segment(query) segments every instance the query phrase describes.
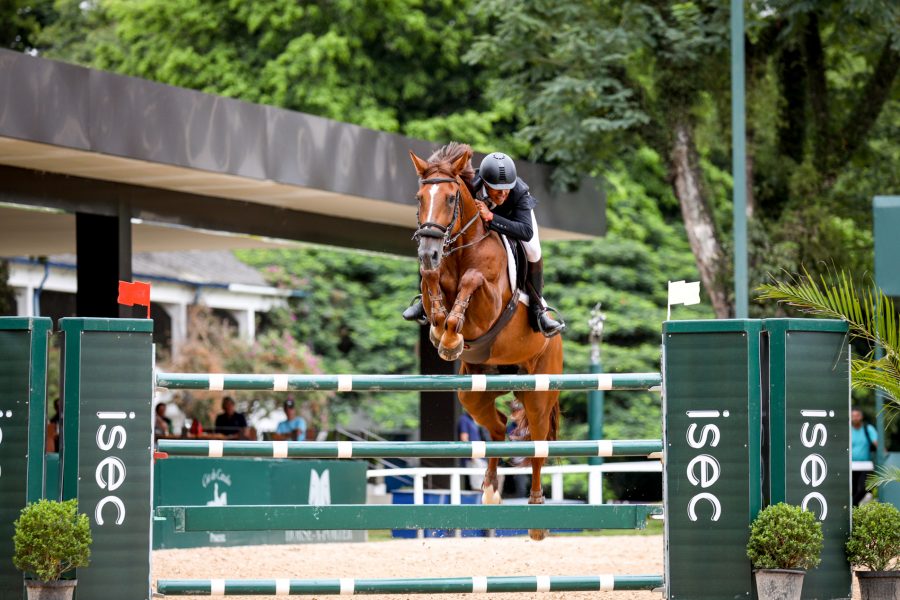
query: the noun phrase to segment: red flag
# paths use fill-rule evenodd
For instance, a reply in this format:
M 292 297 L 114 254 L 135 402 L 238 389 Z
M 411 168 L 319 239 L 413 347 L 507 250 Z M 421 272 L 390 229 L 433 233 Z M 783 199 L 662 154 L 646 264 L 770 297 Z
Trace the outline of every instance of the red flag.
M 118 303 L 129 306 L 147 306 L 147 318 L 150 319 L 150 291 L 151 287 L 149 283 L 137 281 L 131 283 L 124 281 L 119 281 L 119 290 Z

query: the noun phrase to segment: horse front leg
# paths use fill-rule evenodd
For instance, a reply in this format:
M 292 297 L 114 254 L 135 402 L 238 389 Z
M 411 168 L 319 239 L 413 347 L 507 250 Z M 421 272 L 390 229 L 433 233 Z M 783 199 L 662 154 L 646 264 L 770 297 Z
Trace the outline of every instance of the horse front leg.
M 430 340 L 434 347 L 438 348 L 440 344 L 441 334 L 444 328 L 447 317 L 447 312 L 440 283 L 440 271 L 437 269 L 428 271 L 421 271 L 423 287 L 423 301 L 430 324 L 429 333 Z
M 463 352 L 464 341 L 462 331 L 465 322 L 467 310 L 473 294 L 484 284 L 485 279 L 482 273 L 475 269 L 469 269 L 461 277 L 456 298 L 452 308 L 445 322 L 444 330 L 441 336 L 438 352 L 443 359 L 449 361 L 455 361 Z

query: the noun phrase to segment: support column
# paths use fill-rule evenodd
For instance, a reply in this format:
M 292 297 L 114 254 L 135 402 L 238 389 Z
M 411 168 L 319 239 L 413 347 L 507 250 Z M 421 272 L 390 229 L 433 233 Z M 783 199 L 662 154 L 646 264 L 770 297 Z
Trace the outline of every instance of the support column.
M 457 439 L 456 426 L 459 415 L 459 405 L 454 392 L 420 392 L 420 440 L 425 441 L 452 441 Z M 442 360 L 429 340 L 429 325 L 420 327 L 419 343 L 420 369 L 421 374 L 457 374 L 459 363 Z M 455 459 L 430 459 L 422 458 L 419 463 L 424 467 L 443 467 L 454 466 Z M 434 476 L 431 484 L 445 488 L 450 486 L 446 476 Z
M 0 598 L 18 600 L 24 597 L 23 574 L 13 566 L 14 545 L 13 541 L 14 521 L 25 506 L 40 499 L 44 491 L 44 446 L 45 442 L 47 365 L 48 342 L 52 324 L 49 318 L 2 317 L 0 322 L 0 386 L 0 470 L 2 497 L 0 504 Z
M 230 312 L 238 324 L 239 336 L 244 342 L 252 343 L 255 339 L 255 311 L 251 309 L 233 310 Z
M 845 552 L 851 521 L 850 491 L 851 473 L 848 459 L 850 406 L 850 361 L 846 322 L 822 319 L 765 319 L 764 326 L 768 333 L 770 486 L 771 503 L 785 502 L 812 511 L 822 525 L 824 539 L 820 565 L 805 574 L 802 591 L 803 599 L 850 599 L 852 576 Z
M 162 304 L 163 307 L 169 315 L 171 327 L 171 348 L 173 357 L 178 356 L 187 338 L 187 326 L 188 322 L 187 305 L 182 302 L 177 304 Z
M 663 355 L 664 475 L 666 546 L 666 590 L 668 599 L 719 600 L 723 598 L 752 598 L 752 568 L 746 552 L 750 523 L 762 507 L 760 436 L 761 403 L 760 320 L 733 320 L 708 321 L 668 321 L 663 326 Z
M 76 310 L 78 315 L 84 317 L 131 317 L 133 308 L 118 305 L 118 280 L 132 281 L 132 247 L 130 209 L 122 202 L 117 216 L 76 213 L 77 288 L 76 299 Z
M 149 320 L 62 318 L 58 325 L 63 334 L 62 447 L 60 466 L 62 499 L 78 498 L 79 511 L 88 515 L 93 539 L 90 568 L 77 569 L 76 600 L 149 600 L 152 488 L 152 400 L 154 387 L 152 338 L 153 322 Z
M 30 317 L 34 316 L 34 289 L 29 286 L 28 287 L 16 289 L 15 297 L 17 309 L 17 316 L 24 317 Z

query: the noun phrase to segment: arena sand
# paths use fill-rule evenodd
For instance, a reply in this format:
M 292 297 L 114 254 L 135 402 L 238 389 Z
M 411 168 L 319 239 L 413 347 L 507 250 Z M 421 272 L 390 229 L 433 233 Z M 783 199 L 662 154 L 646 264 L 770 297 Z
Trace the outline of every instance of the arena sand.
M 541 542 L 534 542 L 526 538 L 466 538 L 399 540 L 362 543 L 263 546 L 154 551 L 153 556 L 153 579 L 234 578 L 363 578 L 546 575 L 663 574 L 663 539 L 661 535 L 627 536 L 552 536 Z M 363 595 L 358 597 L 371 599 L 450 600 L 472 600 L 488 597 L 499 600 L 522 600 L 529 598 L 544 600 L 580 599 L 615 600 L 660 600 L 660 595 L 649 591 L 623 592 L 567 592 L 532 594 Z M 333 598 L 337 596 L 282 596 L 281 598 Z M 255 596 L 227 596 L 231 599 L 252 600 Z M 854 580 L 854 599 L 859 599 L 859 592 Z

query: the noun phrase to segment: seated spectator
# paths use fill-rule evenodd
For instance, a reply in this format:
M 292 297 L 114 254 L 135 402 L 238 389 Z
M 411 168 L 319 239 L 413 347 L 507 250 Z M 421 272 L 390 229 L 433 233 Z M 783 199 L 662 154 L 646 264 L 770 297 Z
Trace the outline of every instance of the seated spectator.
M 241 439 L 246 437 L 248 428 L 246 420 L 243 414 L 236 411 L 234 399 L 230 396 L 224 396 L 222 403 L 223 412 L 216 417 L 213 433 L 223 435 L 229 439 Z
M 156 437 L 172 435 L 172 424 L 170 419 L 165 416 L 166 406 L 165 402 L 159 402 L 155 408 L 155 415 L 154 434 Z
M 295 403 L 293 399 L 287 399 L 284 404 L 284 411 L 287 418 L 278 424 L 275 434 L 273 438 L 279 440 L 300 441 L 305 440 L 307 425 L 305 420 L 296 413 Z

